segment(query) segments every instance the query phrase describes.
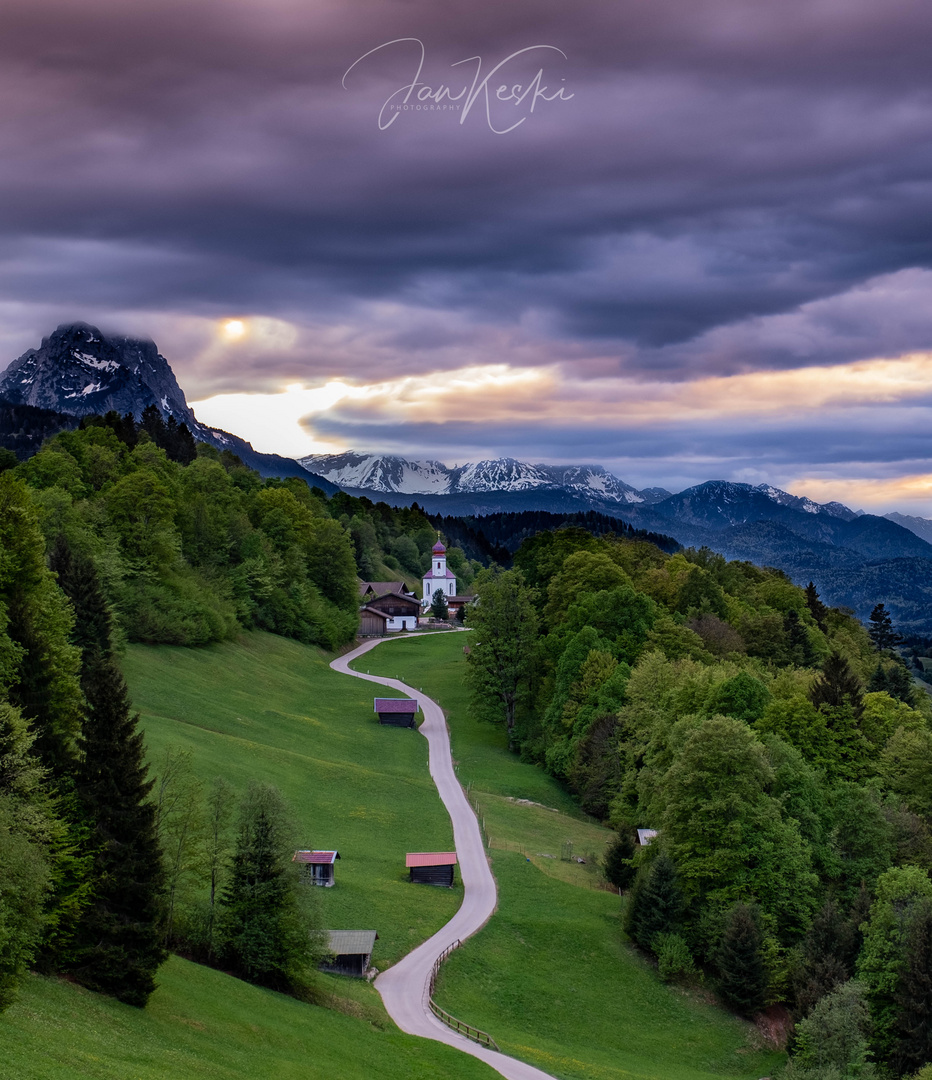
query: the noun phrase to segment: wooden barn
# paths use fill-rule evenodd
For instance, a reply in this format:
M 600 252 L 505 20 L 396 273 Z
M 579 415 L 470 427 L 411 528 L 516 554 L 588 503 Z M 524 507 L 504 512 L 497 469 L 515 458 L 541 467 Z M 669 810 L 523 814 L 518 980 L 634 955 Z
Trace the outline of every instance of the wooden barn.
M 384 698 L 374 698 L 374 711 L 379 717 L 380 724 L 414 728 L 416 724 L 415 718 L 420 708 L 414 699 Z
M 302 879 L 308 883 L 327 887 L 334 886 L 334 877 L 335 861 L 340 858 L 339 851 L 304 850 L 295 852 L 292 861 L 300 865 L 302 872 Z
M 433 853 L 407 853 L 406 858 L 406 866 L 409 870 L 409 881 L 440 886 L 452 887 L 454 883 L 454 868 L 457 862 L 456 852 L 435 852 Z
M 329 957 L 319 965 L 321 971 L 358 977 L 364 977 L 369 969 L 374 944 L 378 937 L 376 931 L 334 931 L 329 931 Z
M 360 619 L 359 637 L 382 637 L 386 634 L 390 616 L 384 612 L 368 606 L 363 606 L 359 609 Z

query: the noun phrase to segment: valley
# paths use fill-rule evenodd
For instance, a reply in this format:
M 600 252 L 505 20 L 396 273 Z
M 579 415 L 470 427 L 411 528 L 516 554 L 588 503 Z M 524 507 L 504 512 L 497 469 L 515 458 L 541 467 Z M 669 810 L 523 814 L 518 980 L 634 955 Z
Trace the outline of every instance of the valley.
M 610 833 L 584 817 L 552 778 L 509 753 L 497 728 L 469 720 L 464 711 L 462 634 L 389 642 L 365 658 L 363 666 L 422 687 L 444 705 L 451 726 L 454 758 L 491 838 L 492 866 L 500 887 L 499 910 L 481 933 L 449 960 L 436 996 L 443 1007 L 491 1031 L 503 1049 L 560 1078 L 669 1076 L 674 1080 L 758 1077 L 775 1058 L 754 1049 L 755 1029 L 692 995 L 666 987 L 623 940 L 618 895 L 601 887 L 596 862 Z M 294 806 L 301 829 L 299 846 L 337 845 L 341 852 L 335 888 L 315 890 L 324 926 L 378 929 L 374 966 L 383 970 L 449 919 L 463 892 L 412 886 L 405 880 L 404 851 L 447 848 L 450 826 L 427 773 L 425 741 L 407 729 L 382 729 L 373 719 L 370 688 L 328 670 L 329 654 L 272 635 L 253 633 L 201 649 L 131 646 L 124 663 L 135 706 L 141 711 L 155 773 L 168 746 L 190 751 L 197 775 L 206 780 L 220 772 L 239 790 L 254 776 L 278 785 Z M 493 1077 L 488 1067 L 449 1048 L 397 1032 L 372 985 L 320 975 L 322 1009 L 241 982 L 175 957 L 158 974 L 159 987 L 146 1010 L 135 1010 L 64 982 L 35 976 L 28 979 L 17 1002 L 0 1019 L 4 1042 L 14 1044 L 17 1080 L 53 1080 L 66 1066 L 70 1080 L 124 1080 L 129 1061 L 140 1080 L 158 1077 L 320 1076 Z M 560 844 L 570 837 L 586 864 L 560 862 Z M 652 1034 L 646 1042 L 638 1032 L 642 1008 L 652 1011 Z M 68 1031 L 67 1044 L 47 1046 L 49 1028 Z M 308 1046 L 324 1046 L 309 1061 Z

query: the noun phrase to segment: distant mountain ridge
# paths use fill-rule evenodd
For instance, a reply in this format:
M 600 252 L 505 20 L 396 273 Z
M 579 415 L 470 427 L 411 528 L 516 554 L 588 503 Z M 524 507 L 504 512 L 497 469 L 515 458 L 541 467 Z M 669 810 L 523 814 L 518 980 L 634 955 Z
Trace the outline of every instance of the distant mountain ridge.
M 662 489 L 640 491 L 598 466 L 553 466 L 523 463 L 510 457 L 454 467 L 396 457 L 350 452 L 338 455 L 316 455 L 300 460 L 354 495 L 403 506 L 415 501 L 428 513 L 469 517 L 542 512 L 570 517 L 592 511 L 618 517 L 637 530 L 670 536 L 684 546 L 711 548 L 726 557 L 780 568 L 801 585 L 813 579 L 829 604 L 852 607 L 863 619 L 875 603 L 885 601 L 902 631 L 932 635 L 932 521 L 893 514 L 883 517 L 858 512 L 838 502 L 821 504 L 771 486 L 710 480 L 673 495 Z
M 114 411 L 124 415 L 130 412 L 138 419 L 146 408 L 154 405 L 166 420 L 170 417 L 186 425 L 196 439 L 237 454 L 247 465 L 266 476 L 297 476 L 331 493 L 338 488 L 321 477 L 314 477 L 290 458 L 256 452 L 249 443 L 235 435 L 201 424 L 191 410 L 169 364 L 152 341 L 105 335 L 97 328 L 83 323 L 63 324 L 41 342 L 39 349 L 29 349 L 0 373 L 0 424 L 9 413 L 11 426 L 24 412 L 30 418 L 43 416 L 38 410 L 65 415 L 58 428 L 77 425 L 71 419 Z M 6 446 L 16 432 L 0 432 Z M 18 444 L 9 447 L 18 451 Z
M 650 504 L 670 495 L 665 489 L 655 488 L 638 491 L 600 466 L 588 465 L 557 466 L 527 463 L 508 457 L 449 467 L 436 460 L 410 460 L 394 456 L 367 454 L 349 451 L 338 455 L 309 455 L 298 460 L 302 466 L 344 488 L 387 494 L 424 495 L 439 496 L 560 490 L 618 505 Z

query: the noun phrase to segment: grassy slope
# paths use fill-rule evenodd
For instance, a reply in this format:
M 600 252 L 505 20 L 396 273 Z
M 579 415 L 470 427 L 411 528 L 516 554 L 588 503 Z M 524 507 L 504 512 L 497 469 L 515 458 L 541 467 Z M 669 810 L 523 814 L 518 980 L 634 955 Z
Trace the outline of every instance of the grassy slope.
M 572 840 L 575 854 L 600 853 L 611 834 L 581 817 L 566 793 L 543 772 L 508 753 L 502 732 L 469 719 L 463 682 L 465 636 L 445 635 L 385 644 L 362 659 L 358 666 L 401 678 L 435 696 L 447 712 L 459 775 L 478 804 L 493 849 L 493 867 L 500 889 L 499 910 L 482 932 L 447 962 L 436 997 L 453 1014 L 490 1032 L 502 1049 L 566 1078 L 696 1080 L 727 1077 L 758 1078 L 774 1068 L 782 1056 L 756 1050 L 754 1030 L 692 994 L 663 986 L 647 963 L 625 943 L 621 930 L 619 897 L 598 888 L 593 864 L 568 863 L 560 860 L 562 842 Z
M 372 961 L 383 969 L 439 928 L 459 906 L 462 891 L 426 889 L 406 883 L 403 857 L 406 850 L 445 849 L 453 842 L 449 821 L 427 772 L 426 743 L 414 731 L 380 727 L 372 714 L 372 688 L 330 671 L 323 653 L 271 635 L 255 633 L 233 642 L 201 649 L 131 647 L 124 664 L 134 706 L 142 713 L 150 755 L 157 768 L 167 744 L 191 749 L 197 773 L 206 780 L 220 773 L 241 790 L 252 777 L 277 784 L 292 804 L 303 829 L 301 846 L 340 848 L 336 887 L 316 890 L 324 925 L 333 929 L 375 928 L 380 936 Z M 365 1080 L 373 1076 L 491 1077 L 487 1066 L 436 1044 L 401 1035 L 389 1022 L 375 988 L 357 981 L 321 976 L 323 991 L 355 1016 L 309 1006 L 249 986 L 210 970 L 174 958 L 159 972 L 159 987 L 146 1010 L 139 1011 L 54 980 L 30 978 L 18 1002 L 0 1018 L 3 1075 L 18 1078 L 98 1078 L 325 1076 Z
M 405 851 L 450 849 L 453 829 L 427 771 L 427 743 L 412 730 L 379 726 L 372 707 L 373 688 L 330 671 L 325 654 L 271 634 L 255 633 L 234 644 L 223 644 L 200 650 L 165 647 L 131 647 L 124 665 L 134 704 L 142 714 L 151 758 L 156 768 L 167 744 L 191 749 L 199 776 L 206 778 L 221 774 L 240 789 L 254 776 L 277 785 L 292 805 L 302 828 L 300 847 L 340 850 L 335 888 L 316 890 L 325 927 L 335 929 L 377 929 L 379 936 L 372 962 L 382 970 L 449 920 L 461 902 L 461 887 L 452 891 L 411 888 L 404 865 Z
M 0 1074 L 7 1080 L 264 1080 L 303 1080 L 336 1076 L 340 1080 L 436 1080 L 489 1080 L 498 1075 L 481 1063 L 444 1046 L 399 1033 L 377 1006 L 357 1006 L 357 1017 L 307 1005 L 173 957 L 159 972 L 160 987 L 143 1011 L 56 980 L 34 977 L 28 980 L 17 1002 L 0 1018 Z

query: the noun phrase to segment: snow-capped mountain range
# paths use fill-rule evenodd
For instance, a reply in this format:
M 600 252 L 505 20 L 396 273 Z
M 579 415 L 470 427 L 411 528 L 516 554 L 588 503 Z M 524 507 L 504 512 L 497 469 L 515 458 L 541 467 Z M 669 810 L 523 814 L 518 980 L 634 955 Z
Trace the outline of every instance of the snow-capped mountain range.
M 512 458 L 491 459 L 449 467 L 436 460 L 410 460 L 399 457 L 349 452 L 336 455 L 313 455 L 299 459 L 301 466 L 341 487 L 377 492 L 432 496 L 500 492 L 524 492 L 536 490 L 562 490 L 610 503 L 622 505 L 652 504 L 669 496 L 670 492 L 657 488 L 640 491 L 622 481 L 601 466 L 558 466 L 525 463 Z

